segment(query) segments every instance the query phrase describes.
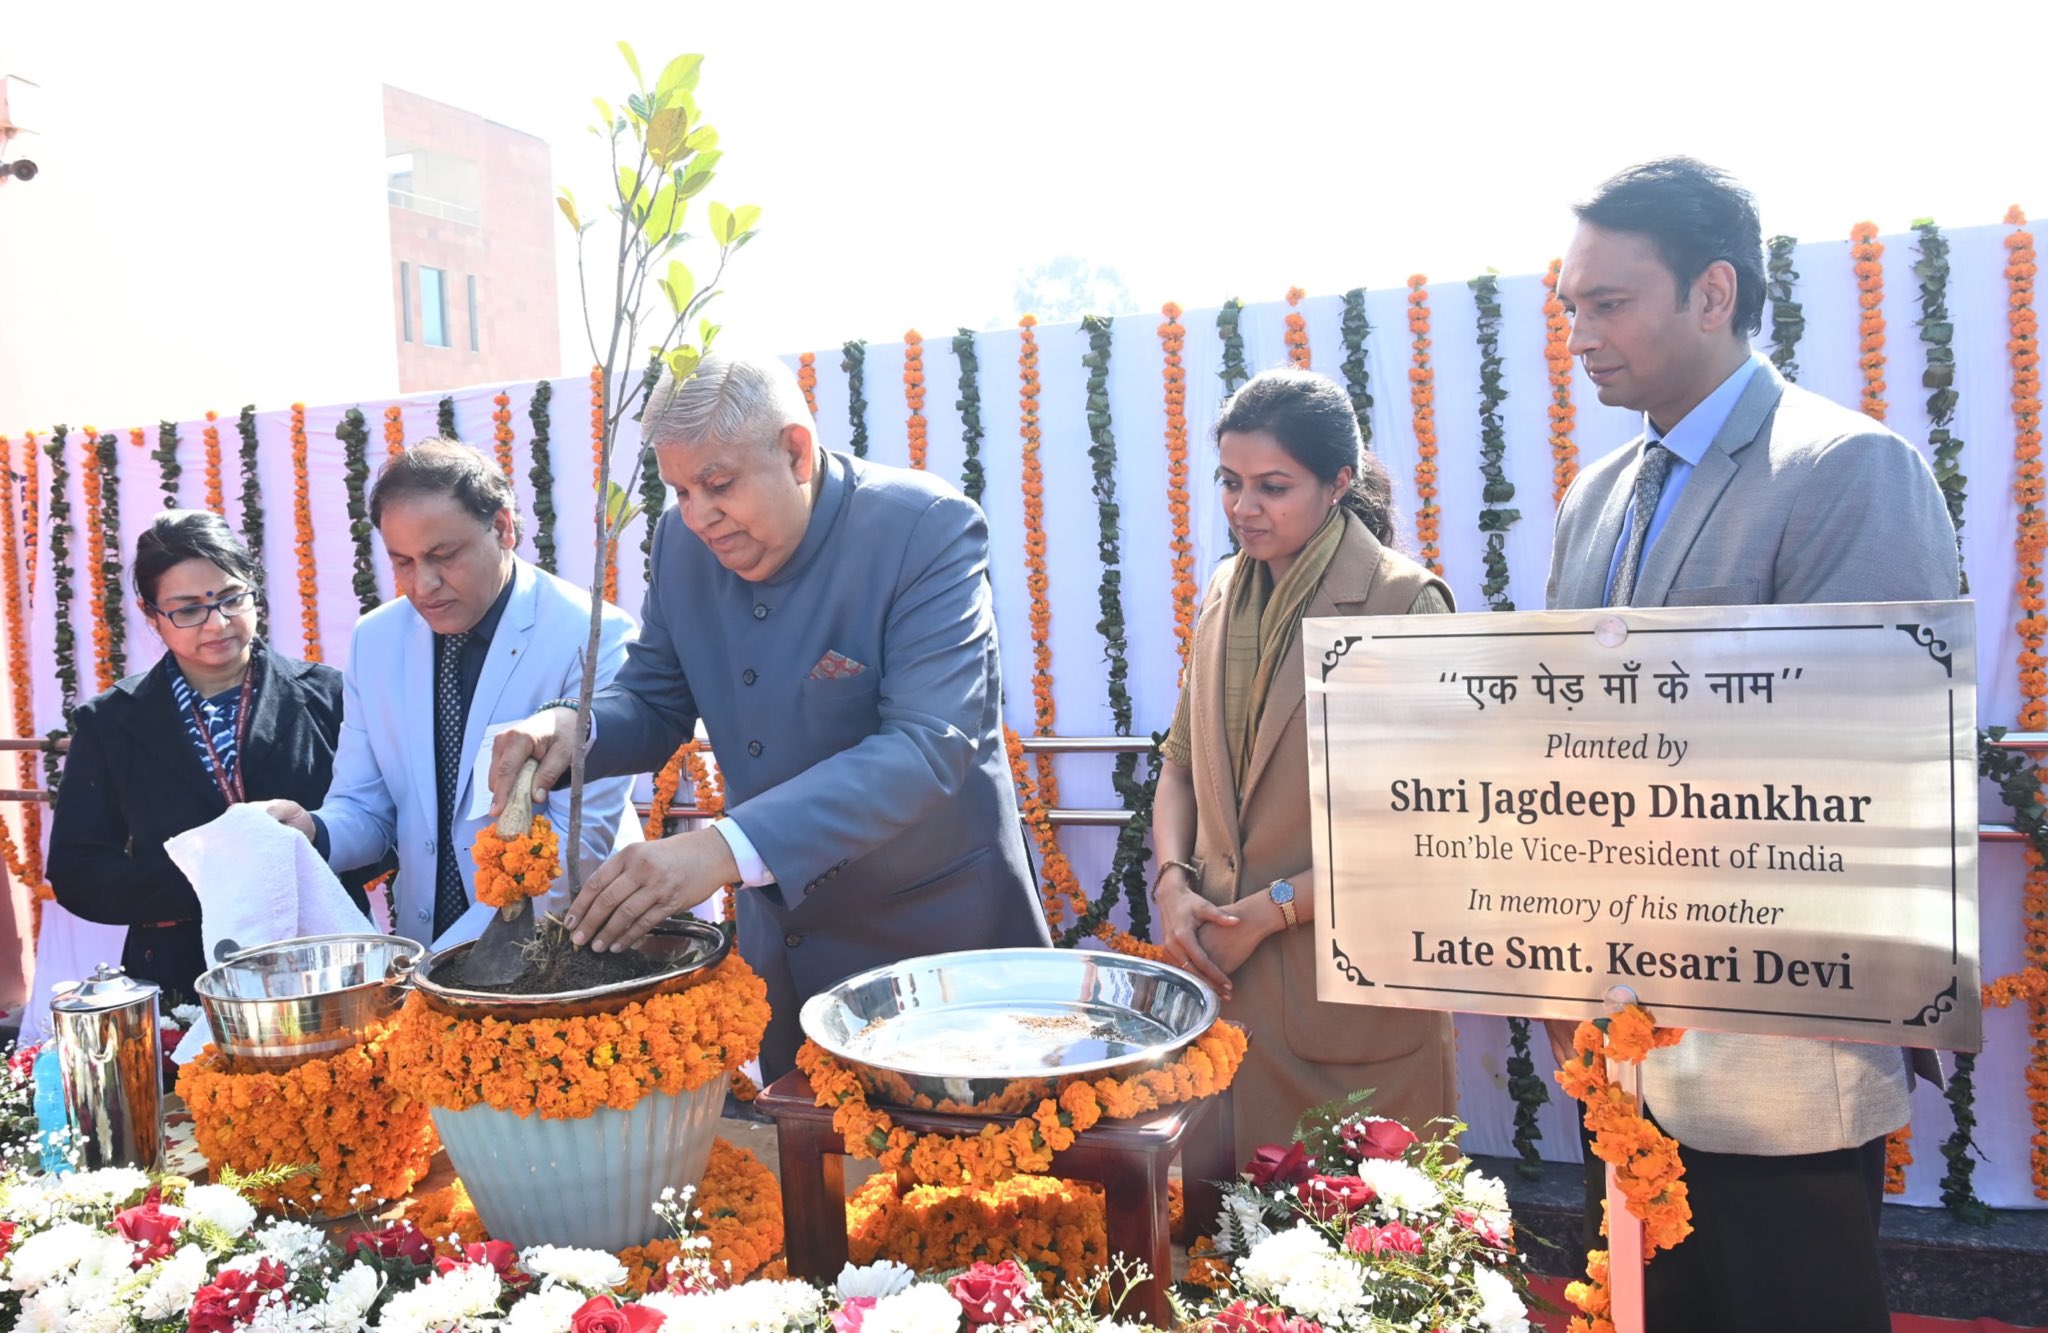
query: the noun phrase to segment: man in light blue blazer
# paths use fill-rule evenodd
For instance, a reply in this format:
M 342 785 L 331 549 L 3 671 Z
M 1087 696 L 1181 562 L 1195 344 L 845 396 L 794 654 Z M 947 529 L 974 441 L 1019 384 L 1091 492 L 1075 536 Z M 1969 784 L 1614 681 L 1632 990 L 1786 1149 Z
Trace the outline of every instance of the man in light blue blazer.
M 1761 230 L 1753 198 L 1724 172 L 1678 157 L 1624 170 L 1577 210 L 1580 223 L 1561 269 L 1557 292 L 1574 319 L 1570 344 L 1605 403 L 1642 412 L 1645 434 L 1584 470 L 1567 493 L 1558 515 L 1547 598 L 1551 608 L 1829 603 L 1953 599 L 1959 586 L 1956 537 L 1932 471 L 1913 446 L 1868 418 L 1788 383 L 1749 348 L 1765 303 Z M 1694 1235 L 1654 1259 L 1646 1273 L 1646 1326 L 1664 1333 L 1716 1330 L 1883 1333 L 1890 1328 L 1878 1256 L 1885 1135 L 1909 1119 L 1907 1062 L 1897 1046 L 1691 1031 L 1678 1046 L 1652 1053 L 1642 1067 L 1644 1108 L 1679 1144 L 1693 1209 Z
M 741 953 L 767 981 L 773 1014 L 760 1059 L 768 1080 L 793 1066 L 801 1002 L 854 972 L 910 957 L 958 949 L 1050 944 L 1023 841 L 1001 727 L 1001 686 L 982 511 L 939 478 L 822 450 L 795 377 L 778 361 L 710 357 L 680 389 L 666 381 L 655 390 L 642 424 L 678 502 L 659 522 L 642 630 L 615 682 L 594 701 L 589 773 L 630 773 L 660 766 L 703 718 L 727 784 L 729 813 L 712 827 L 627 848 L 589 878 L 570 910 L 576 939 L 616 950 L 727 884 L 736 884 Z M 540 755 L 539 786 L 567 772 L 575 715 L 567 708 L 544 712 L 498 739 L 491 784 L 499 798 L 527 755 Z
M 471 777 L 491 727 L 525 718 L 547 702 L 579 694 L 591 611 L 586 592 L 515 557 L 514 493 L 502 473 L 478 451 L 451 441 L 426 441 L 410 447 L 383 465 L 370 497 L 370 517 L 383 539 L 400 596 L 364 616 L 354 629 L 345 677 L 343 726 L 327 800 L 310 814 L 289 802 L 272 803 L 272 813 L 305 833 L 337 869 L 373 863 L 395 848 L 400 863 L 391 895 L 394 932 L 442 948 L 480 934 L 493 909 L 475 904 L 472 843 L 488 821 Z M 631 806 L 631 776 L 592 783 L 587 791 L 581 842 L 586 870 L 641 834 Z M 605 608 L 597 680 L 606 682 L 618 671 L 635 632 L 630 616 Z M 567 907 L 566 877 L 535 905 L 540 912 Z M 545 813 L 565 831 L 566 801 L 551 801 Z

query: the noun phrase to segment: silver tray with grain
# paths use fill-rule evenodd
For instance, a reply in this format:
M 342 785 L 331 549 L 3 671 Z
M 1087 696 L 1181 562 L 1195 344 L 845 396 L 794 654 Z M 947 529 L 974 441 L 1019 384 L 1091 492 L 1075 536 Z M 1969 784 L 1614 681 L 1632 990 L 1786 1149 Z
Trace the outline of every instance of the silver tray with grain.
M 894 1106 L 984 1115 L 1029 1111 L 1059 1079 L 1073 1075 L 1126 1076 L 1169 1061 L 1211 1025 L 1219 1012 L 1216 995 L 1201 979 L 1171 966 L 1109 952 L 1042 948 L 964 951 L 917 958 L 855 975 L 807 1001 L 799 1015 L 804 1034 L 855 1071 L 874 1100 Z

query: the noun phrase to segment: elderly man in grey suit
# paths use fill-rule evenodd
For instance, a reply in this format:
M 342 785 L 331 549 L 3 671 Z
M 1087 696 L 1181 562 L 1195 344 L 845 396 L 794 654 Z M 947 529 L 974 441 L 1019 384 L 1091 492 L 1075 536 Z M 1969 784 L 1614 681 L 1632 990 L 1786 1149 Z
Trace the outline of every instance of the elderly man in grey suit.
M 1586 468 L 1566 495 L 1558 516 L 1547 596 L 1550 607 L 1733 605 L 1947 599 L 1958 594 L 1957 539 L 1929 466 L 1907 442 L 1865 417 L 1788 383 L 1749 348 L 1765 302 L 1761 229 L 1752 196 L 1722 171 L 1679 157 L 1624 170 L 1576 210 L 1580 222 L 1560 272 L 1558 292 L 1574 322 L 1570 344 L 1604 403 L 1643 412 L 1644 436 Z M 1644 1108 L 1682 1146 L 1696 1233 L 1648 1266 L 1646 1326 L 1659 1332 L 1890 1329 L 1877 1253 L 1885 1136 L 1909 1119 L 1907 1065 L 1898 1047 L 1696 1032 L 1643 1064 Z
M 617 678 L 595 698 L 587 772 L 600 776 L 658 769 L 703 718 L 728 786 L 729 813 L 711 827 L 644 844 L 614 856 L 591 876 L 569 910 L 574 940 L 616 950 L 630 945 L 661 920 L 737 883 L 741 953 L 767 981 L 773 1014 L 760 1059 L 768 1080 L 793 1067 L 801 1002 L 854 972 L 914 956 L 951 950 L 1050 944 L 1029 867 L 1001 732 L 999 667 L 983 514 L 941 479 L 822 450 L 796 378 L 778 361 L 709 357 L 681 387 L 664 380 L 652 396 L 642 426 L 678 502 L 659 522 L 641 632 Z M 529 752 L 542 761 L 536 783 L 550 785 L 567 771 L 574 712 L 554 707 L 498 739 L 491 785 L 498 801 Z

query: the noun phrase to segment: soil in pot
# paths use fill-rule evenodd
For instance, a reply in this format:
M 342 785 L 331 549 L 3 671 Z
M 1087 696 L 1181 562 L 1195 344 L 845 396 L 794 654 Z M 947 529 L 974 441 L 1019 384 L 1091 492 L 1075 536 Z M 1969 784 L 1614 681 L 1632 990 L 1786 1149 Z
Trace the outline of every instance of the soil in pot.
M 461 988 L 488 993 L 526 996 L 555 994 L 647 978 L 668 969 L 669 964 L 633 950 L 597 953 L 570 943 L 568 932 L 545 920 L 526 950 L 528 966 L 509 983 L 483 984 L 466 979 L 467 956 L 456 960 L 446 981 Z

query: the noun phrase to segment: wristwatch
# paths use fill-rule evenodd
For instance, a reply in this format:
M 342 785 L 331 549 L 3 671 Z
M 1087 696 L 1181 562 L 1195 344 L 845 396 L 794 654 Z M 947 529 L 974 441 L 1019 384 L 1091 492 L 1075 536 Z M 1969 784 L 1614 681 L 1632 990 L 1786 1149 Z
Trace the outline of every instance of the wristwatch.
M 1269 886 L 1268 893 L 1270 898 L 1279 907 L 1288 930 L 1294 929 L 1300 922 L 1295 906 L 1296 889 L 1291 882 L 1284 878 L 1276 880 Z

